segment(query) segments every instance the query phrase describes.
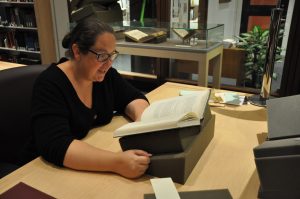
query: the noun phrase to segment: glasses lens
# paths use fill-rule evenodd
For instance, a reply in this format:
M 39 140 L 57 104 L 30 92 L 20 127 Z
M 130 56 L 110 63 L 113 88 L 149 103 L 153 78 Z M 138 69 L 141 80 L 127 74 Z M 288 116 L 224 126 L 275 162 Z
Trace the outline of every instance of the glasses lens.
M 113 54 L 112 54 L 110 58 L 111 60 L 112 61 L 113 61 L 117 58 L 118 54 L 119 53 L 115 53 Z
M 107 59 L 111 56 L 109 54 L 105 53 L 101 54 L 98 54 L 98 58 L 97 56 L 98 61 L 103 62 L 107 60 L 109 60 Z

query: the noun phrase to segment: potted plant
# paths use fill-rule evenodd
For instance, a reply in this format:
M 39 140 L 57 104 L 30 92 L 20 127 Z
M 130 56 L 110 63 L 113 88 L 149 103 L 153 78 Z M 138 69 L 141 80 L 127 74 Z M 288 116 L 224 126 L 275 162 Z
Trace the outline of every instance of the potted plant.
M 238 39 L 237 47 L 241 48 L 246 50 L 246 58 L 244 66 L 244 86 L 248 86 L 256 88 L 260 88 L 262 83 L 262 77 L 266 58 L 267 42 L 268 42 L 269 30 L 264 30 L 259 26 L 255 26 L 252 30 L 246 33 L 242 33 L 240 36 L 236 36 Z M 282 59 L 281 52 L 282 51 L 281 47 L 277 47 L 275 61 L 279 61 Z M 282 38 L 283 32 L 282 30 L 279 35 L 279 39 Z M 277 74 L 273 72 L 273 78 L 275 79 L 277 78 Z

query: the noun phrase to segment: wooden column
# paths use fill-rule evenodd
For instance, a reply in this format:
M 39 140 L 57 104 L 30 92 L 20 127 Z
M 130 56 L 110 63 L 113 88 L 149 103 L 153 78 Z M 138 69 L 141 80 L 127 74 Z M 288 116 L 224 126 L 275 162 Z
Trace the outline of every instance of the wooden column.
M 53 26 L 52 18 L 51 5 L 50 0 L 35 0 L 34 7 L 37 25 L 38 31 L 39 43 L 41 55 L 42 64 L 48 64 L 56 61 L 55 39 L 54 37 Z

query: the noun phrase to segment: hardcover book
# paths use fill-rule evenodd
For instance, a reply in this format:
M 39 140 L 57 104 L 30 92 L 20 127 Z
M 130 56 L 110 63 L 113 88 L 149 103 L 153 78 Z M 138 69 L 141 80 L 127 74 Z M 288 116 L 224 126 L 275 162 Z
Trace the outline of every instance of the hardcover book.
M 141 117 L 141 121 L 133 122 L 127 124 L 117 129 L 114 133 L 114 137 L 121 137 L 135 134 L 146 133 L 162 130 L 200 125 L 200 121 L 203 117 L 206 105 L 210 94 L 210 90 L 203 90 L 205 91 L 194 92 L 196 93 L 184 96 L 179 96 L 167 99 L 154 102 L 150 106 L 146 108 Z
M 207 105 L 210 93 L 210 90 L 203 90 L 190 95 L 174 97 L 169 99 L 158 101 L 152 104 L 143 112 L 141 121 L 129 123 L 121 127 L 114 132 L 114 137 L 121 137 L 119 141 L 123 150 L 126 150 L 136 148 L 142 149 L 154 154 L 181 152 L 187 147 L 197 134 L 201 131 L 202 123 L 209 118 L 210 114 L 209 106 Z M 208 115 L 204 120 L 204 116 Z M 143 141 L 147 139 L 147 142 Z
M 20 182 L 5 192 L 1 194 L 0 193 L 0 198 L 3 199 L 15 199 L 19 198 L 42 199 L 53 199 L 55 198 L 51 196 L 36 189 L 22 182 Z
M 195 30 L 189 30 L 183 29 L 173 28 L 172 30 L 182 39 L 184 40 L 194 35 L 195 34 Z
M 126 41 L 132 41 L 140 43 L 151 42 L 155 40 L 164 41 L 165 38 L 166 40 L 166 32 L 164 31 L 156 31 L 149 33 L 144 32 L 136 29 L 133 30 L 127 31 L 125 33 L 124 32 Z M 157 41 L 156 43 L 158 43 Z

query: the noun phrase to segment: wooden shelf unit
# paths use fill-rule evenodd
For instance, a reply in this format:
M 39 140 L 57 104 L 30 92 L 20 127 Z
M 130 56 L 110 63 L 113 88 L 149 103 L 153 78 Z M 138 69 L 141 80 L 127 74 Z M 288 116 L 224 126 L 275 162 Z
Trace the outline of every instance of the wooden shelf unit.
M 0 59 L 4 61 L 8 61 L 22 63 L 24 64 L 23 60 L 27 60 L 25 64 L 31 64 L 30 60 L 32 60 L 32 64 L 42 63 L 43 64 L 47 64 L 56 61 L 56 54 L 52 18 L 51 4 L 50 0 L 36 0 L 33 2 L 22 2 L 18 0 L 14 2 L 6 1 L 0 1 L 0 13 L 2 20 L 0 20 Z M 29 13 L 31 9 L 33 13 Z

